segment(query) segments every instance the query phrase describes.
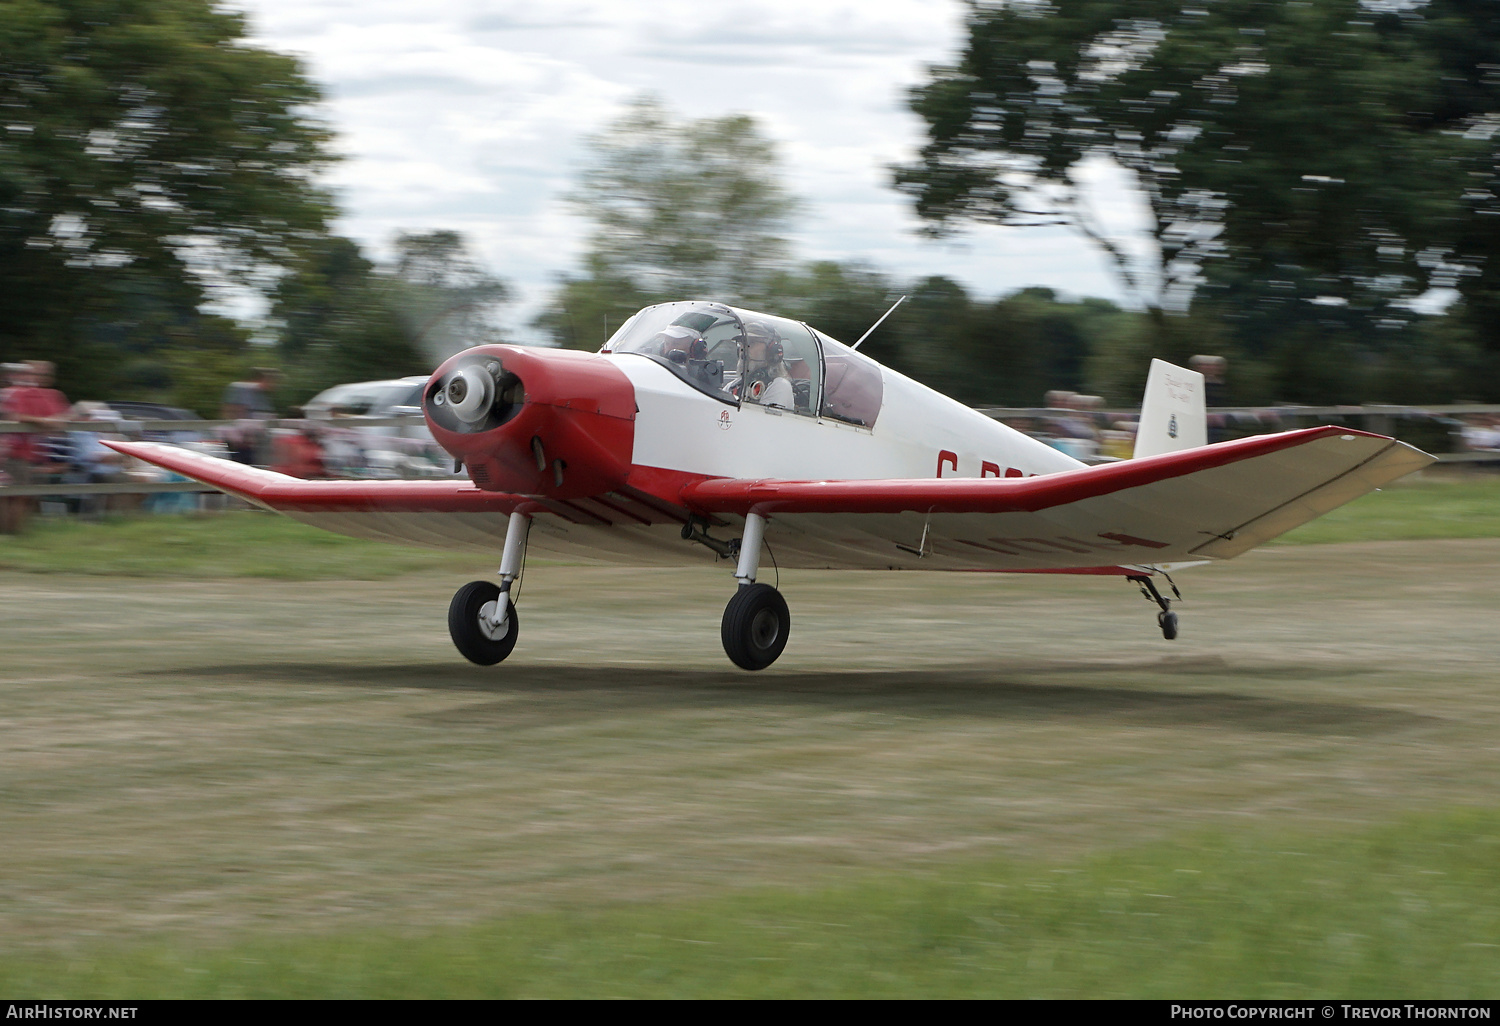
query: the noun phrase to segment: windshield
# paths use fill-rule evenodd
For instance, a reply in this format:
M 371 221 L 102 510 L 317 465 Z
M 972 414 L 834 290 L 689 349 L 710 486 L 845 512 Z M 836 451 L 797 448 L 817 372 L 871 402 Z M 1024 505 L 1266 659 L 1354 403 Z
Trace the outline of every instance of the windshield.
M 872 429 L 883 403 L 883 379 L 879 365 L 838 341 L 819 333 L 826 364 L 826 382 L 821 411 L 822 416 Z
M 658 305 L 641 310 L 623 325 L 605 345 L 603 351 L 645 356 L 666 367 L 693 387 L 726 403 L 737 403 L 737 396 L 725 386 L 739 380 L 744 328 L 735 311 L 719 303 L 684 302 Z
M 678 302 L 644 308 L 629 319 L 602 348 L 604 352 L 637 354 L 652 359 L 698 390 L 729 404 L 744 402 L 873 428 L 883 402 L 883 382 L 879 365 L 837 341 L 796 321 L 708 302 Z

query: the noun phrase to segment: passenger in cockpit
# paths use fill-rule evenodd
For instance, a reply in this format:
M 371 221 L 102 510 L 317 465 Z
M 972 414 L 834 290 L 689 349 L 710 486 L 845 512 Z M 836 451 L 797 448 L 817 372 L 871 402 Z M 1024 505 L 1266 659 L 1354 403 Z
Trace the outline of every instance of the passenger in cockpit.
M 679 365 L 684 365 L 692 355 L 692 350 L 695 344 L 701 348 L 703 344 L 698 333 L 687 327 L 679 325 L 671 325 L 660 332 L 652 339 L 650 345 L 654 346 L 658 354 Z
M 795 393 L 788 368 L 785 363 L 784 343 L 774 328 L 764 322 L 751 320 L 745 323 L 745 350 L 746 370 L 740 390 L 741 399 L 765 405 L 792 409 L 796 407 Z
M 721 361 L 707 361 L 707 344 L 698 332 L 684 325 L 674 324 L 664 329 L 655 336 L 648 345 L 664 358 L 685 369 L 689 376 L 708 388 L 716 390 L 723 388 L 723 365 Z

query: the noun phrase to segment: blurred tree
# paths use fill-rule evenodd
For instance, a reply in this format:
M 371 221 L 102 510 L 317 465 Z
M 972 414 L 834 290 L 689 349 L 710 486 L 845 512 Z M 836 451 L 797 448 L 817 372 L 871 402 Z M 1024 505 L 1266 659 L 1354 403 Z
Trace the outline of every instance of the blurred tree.
M 379 270 L 350 239 L 332 237 L 303 247 L 295 271 L 279 280 L 272 294 L 271 319 L 279 325 L 279 346 L 287 373 L 277 399 L 285 404 L 298 405 L 323 389 L 339 383 L 427 373 L 455 351 L 501 339 L 494 321 L 495 308 L 509 296 L 509 288 L 479 265 L 461 234 L 449 231 L 397 235 L 394 267 Z
M 299 406 L 321 390 L 345 382 L 405 376 L 431 370 L 416 347 L 395 306 L 389 285 L 352 240 L 333 236 L 301 247 L 293 272 L 279 280 L 272 292 L 271 321 L 278 326 L 278 347 L 285 375 L 275 397 L 281 406 Z
M 331 205 L 312 177 L 327 162 L 327 131 L 307 113 L 320 96 L 295 59 L 246 44 L 244 16 L 204 0 L 0 0 L 0 282 L 0 358 L 43 356 L 56 360 L 72 395 L 107 394 L 121 388 L 119 354 L 133 354 L 148 366 L 143 379 L 169 379 L 171 362 L 160 355 L 211 335 L 215 346 L 244 344 L 244 337 L 201 313 L 216 283 L 260 284 L 267 266 L 286 263 L 296 248 L 325 234 Z
M 1419 8 L 1401 12 L 1439 62 L 1439 98 L 1426 117 L 1433 130 L 1465 137 L 1477 145 L 1467 166 L 1462 198 L 1465 210 L 1454 252 L 1436 266 L 1464 298 L 1449 313 L 1460 325 L 1430 325 L 1420 334 L 1438 343 L 1461 390 L 1446 394 L 1500 402 L 1500 7 L 1488 0 L 1432 0 Z M 1432 368 L 1418 380 L 1432 381 Z
M 1091 358 L 1097 340 L 1123 334 L 1138 337 L 1141 315 L 1128 313 L 1106 299 L 1061 302 L 1049 288 L 1028 288 L 988 303 L 973 299 L 960 284 L 940 276 L 904 285 L 867 266 L 824 261 L 781 275 L 772 282 L 778 298 L 776 309 L 852 345 L 904 294 L 907 298 L 861 347 L 861 352 L 955 399 L 977 405 L 1039 406 L 1045 392 L 1058 387 L 1083 392 L 1095 388 Z M 1138 400 L 1141 382 L 1132 382 Z
M 440 230 L 423 233 L 402 233 L 395 239 L 396 263 L 391 279 L 393 304 L 399 312 L 414 346 L 434 367 L 444 359 L 465 348 L 501 340 L 501 332 L 495 320 L 496 308 L 510 297 L 509 286 L 483 268 L 460 233 Z
M 776 299 L 776 312 L 808 323 L 838 340 L 853 345 L 904 292 L 884 273 L 864 264 L 815 261 L 804 266 L 783 271 L 767 284 Z M 860 349 L 897 369 L 903 361 L 902 335 L 894 318 L 885 322 Z
M 585 259 L 586 273 L 579 277 L 564 276 L 548 307 L 535 320 L 536 326 L 542 329 L 560 346 L 595 351 L 632 315 L 642 307 L 669 297 L 653 296 L 643 291 L 634 281 L 613 274 L 598 260 L 590 257 Z
M 1354 349 L 1315 358 L 1333 365 L 1384 353 L 1414 316 L 1405 304 L 1431 286 L 1451 284 L 1462 271 L 1463 196 L 1478 143 L 1451 128 L 1495 107 L 1482 67 L 1494 50 L 1472 46 L 1459 58 L 1450 50 L 1459 25 L 1481 17 L 1473 0 L 1433 0 L 1432 5 L 1332 0 L 1298 3 L 1228 0 L 1197 6 L 1166 0 L 1021 0 L 971 8 L 964 52 L 913 94 L 913 108 L 927 121 L 929 140 L 917 162 L 896 170 L 896 181 L 938 232 L 972 219 L 1012 225 L 1056 224 L 1078 229 L 1108 253 L 1126 287 L 1150 314 L 1159 349 L 1184 335 L 1164 314 L 1185 311 L 1196 292 L 1225 317 L 1238 312 L 1237 340 L 1250 359 L 1270 358 L 1267 327 L 1306 329 L 1304 343 L 1317 345 L 1331 305 L 1343 305 L 1343 336 Z M 1119 240 L 1089 206 L 1085 170 L 1097 159 L 1129 169 L 1151 215 L 1147 256 Z M 1452 83 L 1444 83 L 1445 61 L 1456 65 Z
M 582 276 L 565 278 L 550 308 L 536 321 L 561 344 L 594 349 L 604 341 L 604 323 L 614 326 L 647 302 L 699 298 L 756 303 L 765 298 L 768 282 L 788 261 L 788 245 L 781 235 L 796 204 L 777 180 L 777 161 L 772 144 L 762 138 L 753 119 L 745 114 L 685 121 L 676 119 L 657 99 L 643 96 L 632 103 L 623 116 L 589 140 L 590 155 L 570 200 L 575 210 L 594 224 Z

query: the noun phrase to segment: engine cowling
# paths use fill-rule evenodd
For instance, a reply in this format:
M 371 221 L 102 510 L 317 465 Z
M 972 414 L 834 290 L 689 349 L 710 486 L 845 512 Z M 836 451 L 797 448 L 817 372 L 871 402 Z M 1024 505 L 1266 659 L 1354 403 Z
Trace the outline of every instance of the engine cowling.
M 630 470 L 636 409 L 633 385 L 608 359 L 592 353 L 488 344 L 456 355 L 439 367 L 423 390 L 422 408 L 435 439 L 448 452 L 461 461 L 476 485 L 482 489 L 566 499 L 598 494 L 622 487 Z

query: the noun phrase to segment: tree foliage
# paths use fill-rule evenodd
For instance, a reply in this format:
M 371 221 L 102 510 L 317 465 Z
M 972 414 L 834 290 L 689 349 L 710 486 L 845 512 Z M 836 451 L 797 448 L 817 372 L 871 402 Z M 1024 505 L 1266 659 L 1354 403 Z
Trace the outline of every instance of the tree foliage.
M 399 234 L 395 240 L 396 262 L 389 281 L 393 302 L 415 347 L 435 365 L 464 348 L 501 340 L 501 333 L 494 319 L 495 309 L 510 297 L 510 288 L 483 267 L 460 232 L 438 230 L 425 232 Z
M 774 146 L 762 137 L 752 117 L 737 114 L 697 120 L 679 120 L 658 101 L 645 96 L 633 102 L 624 114 L 588 141 L 589 155 L 570 200 L 575 211 L 592 223 L 582 276 L 565 279 L 553 305 L 537 322 L 564 345 L 595 349 L 604 339 L 603 326 L 617 324 L 647 302 L 665 299 L 712 298 L 728 301 L 752 301 L 765 294 L 766 283 L 788 262 L 789 248 L 782 234 L 796 205 L 779 181 Z
M 399 234 L 395 240 L 396 260 L 390 268 L 379 268 L 350 240 L 334 236 L 305 247 L 295 271 L 278 282 L 273 293 L 272 319 L 279 324 L 280 353 L 289 373 L 282 391 L 285 402 L 300 403 L 323 389 L 342 382 L 429 373 L 446 357 L 464 348 L 501 340 L 492 314 L 508 298 L 509 288 L 480 265 L 461 234 L 450 231 Z
M 0 356 L 12 358 L 45 353 L 57 360 L 75 395 L 150 387 L 171 375 L 167 349 L 244 345 L 246 336 L 201 313 L 216 281 L 255 281 L 268 265 L 283 264 L 309 239 L 324 236 L 332 205 L 312 179 L 326 161 L 327 131 L 308 112 L 320 95 L 294 58 L 248 45 L 243 16 L 201 0 L 0 0 L 0 281 Z M 121 381 L 121 362 L 141 372 Z
M 1407 351 L 1428 335 L 1407 304 L 1433 286 L 1457 287 L 1473 297 L 1494 295 L 1493 222 L 1478 215 L 1497 203 L 1493 144 L 1500 23 L 1493 5 L 1474 0 L 1395 3 L 1378 0 L 1221 0 L 1197 5 L 1166 0 L 1018 0 L 972 6 L 963 53 L 913 94 L 913 109 L 927 121 L 929 139 L 918 161 L 896 170 L 896 181 L 938 232 L 971 220 L 1010 224 L 1063 224 L 1079 230 L 1109 253 L 1132 295 L 1152 312 L 1163 345 L 1174 331 L 1159 312 L 1186 310 L 1196 294 L 1208 318 L 1226 323 L 1245 358 L 1275 365 L 1273 390 L 1344 391 L 1371 383 L 1361 365 L 1383 360 L 1382 376 L 1399 382 Z M 1088 207 L 1087 166 L 1103 158 L 1129 170 L 1150 213 L 1151 255 L 1143 264 Z M 1472 346 L 1449 353 L 1468 360 Z M 1453 368 L 1459 379 L 1473 362 Z
M 1102 389 L 1113 366 L 1094 367 L 1094 348 L 1119 334 L 1130 336 L 1140 318 L 1103 299 L 1061 302 L 1049 288 L 1027 288 L 989 302 L 972 296 L 957 282 L 938 276 L 904 283 L 868 266 L 820 261 L 775 279 L 775 310 L 806 322 L 842 341 L 854 343 L 904 294 L 906 299 L 869 337 L 860 349 L 884 364 L 950 396 L 975 405 L 1038 406 L 1051 388 L 1091 392 Z M 1127 387 L 1139 389 L 1132 379 Z
M 1209 261 L 1228 260 L 1242 276 L 1264 281 L 1289 266 L 1301 275 L 1295 291 L 1357 301 L 1372 290 L 1382 298 L 1410 296 L 1428 286 L 1433 268 L 1419 257 L 1450 240 L 1461 207 L 1451 184 L 1470 146 L 1462 139 L 1427 130 L 1441 90 L 1436 59 L 1408 21 L 1355 0 L 1320 0 L 1304 3 L 1225 0 L 1196 7 L 1171 0 L 1062 0 L 973 8 L 968 43 L 957 65 L 935 69 L 932 81 L 915 93 L 913 107 L 928 123 L 930 138 L 919 162 L 898 170 L 897 183 L 915 197 L 920 214 L 942 225 L 966 219 L 1069 225 L 1108 250 L 1130 288 L 1146 306 L 1185 308 Z M 1131 171 L 1150 210 L 1154 266 L 1140 267 L 1089 211 L 1080 172 L 1090 158 L 1106 158 Z

